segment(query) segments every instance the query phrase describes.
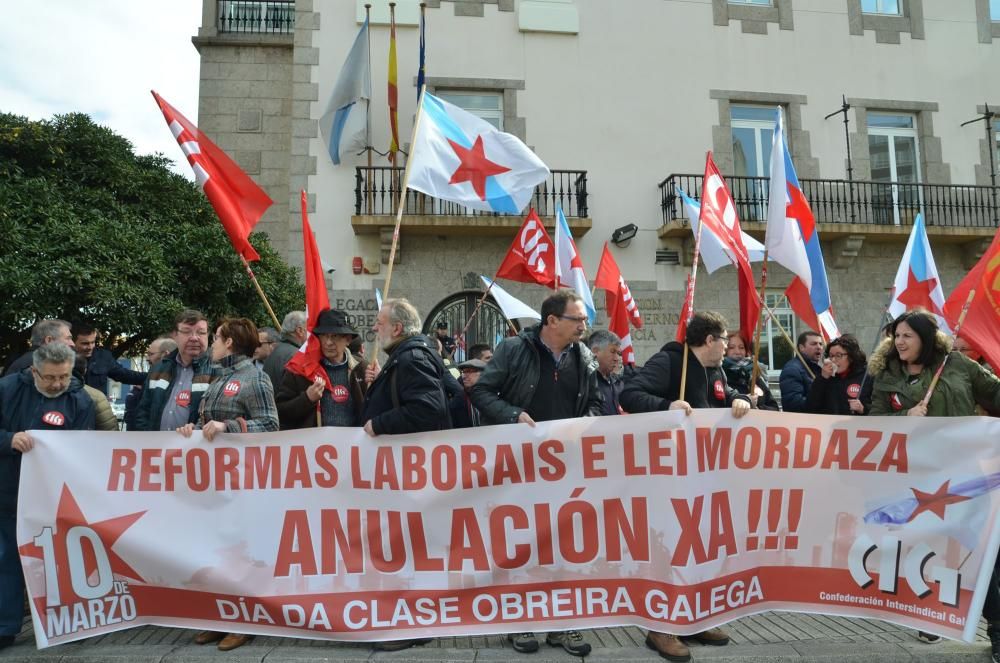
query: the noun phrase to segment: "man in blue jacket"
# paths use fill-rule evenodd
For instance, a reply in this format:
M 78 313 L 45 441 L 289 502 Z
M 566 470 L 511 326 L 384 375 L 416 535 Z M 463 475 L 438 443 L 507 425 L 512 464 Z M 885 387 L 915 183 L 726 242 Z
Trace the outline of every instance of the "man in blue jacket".
M 110 350 L 97 346 L 98 331 L 91 323 L 73 323 L 72 330 L 75 347 L 78 355 L 86 360 L 86 370 L 83 382 L 108 396 L 108 378 L 123 384 L 134 385 L 142 385 L 146 377 L 146 373 L 128 369 L 119 364 L 117 360 Z
M 82 383 L 71 376 L 76 356 L 73 348 L 63 343 L 50 343 L 34 349 L 31 368 L 0 378 L 0 649 L 12 644 L 22 625 L 24 582 L 17 548 L 16 518 L 21 456 L 33 448 L 35 442 L 27 430 L 93 430 L 95 422 L 94 403 L 82 388 Z
M 782 399 L 781 405 L 783 411 L 792 412 L 805 412 L 807 397 L 813 380 L 821 371 L 820 363 L 822 359 L 825 347 L 822 337 L 816 331 L 808 330 L 800 334 L 797 339 L 798 354 L 803 358 L 793 356 L 784 366 L 780 375 L 780 388 Z

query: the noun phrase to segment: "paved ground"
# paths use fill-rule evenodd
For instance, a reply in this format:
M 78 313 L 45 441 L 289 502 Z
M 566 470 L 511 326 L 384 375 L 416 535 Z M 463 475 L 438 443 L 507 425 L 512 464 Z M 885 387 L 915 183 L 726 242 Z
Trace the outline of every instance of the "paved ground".
M 361 661 L 404 663 L 452 662 L 457 663 L 571 663 L 574 657 L 545 645 L 536 655 L 521 655 L 513 652 L 501 636 L 439 638 L 430 644 L 395 653 L 374 653 L 369 646 L 315 641 L 260 637 L 234 652 L 218 652 L 213 645 L 201 646 L 190 644 L 194 631 L 156 627 L 140 627 L 42 651 L 36 651 L 30 621 L 14 646 L 0 652 L 0 663 L 19 661 L 38 663 L 207 663 L 211 661 L 247 663 L 291 663 L 307 661 L 357 663 Z M 898 661 L 957 662 L 990 662 L 989 648 L 984 625 L 980 625 L 978 642 L 973 645 L 947 641 L 932 646 L 915 640 L 913 631 L 883 622 L 822 616 L 772 612 L 738 620 L 727 626 L 733 641 L 726 647 L 692 646 L 694 661 L 759 663 L 821 661 L 839 662 L 856 661 L 894 663 Z M 587 631 L 584 636 L 595 646 L 586 663 L 618 662 L 625 663 L 664 662 L 644 645 L 644 632 L 634 627 Z

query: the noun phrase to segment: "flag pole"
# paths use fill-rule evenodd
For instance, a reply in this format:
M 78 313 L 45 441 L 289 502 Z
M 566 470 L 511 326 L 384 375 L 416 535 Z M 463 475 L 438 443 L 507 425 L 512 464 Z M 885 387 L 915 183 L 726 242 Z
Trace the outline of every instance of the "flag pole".
M 392 167 L 392 177 L 391 181 L 393 190 L 393 195 L 391 198 L 392 204 L 397 204 L 400 193 L 399 188 L 399 178 L 396 169 L 398 161 L 398 150 L 399 146 L 394 139 L 395 133 L 390 139 L 390 151 L 388 156 Z M 395 64 L 395 2 L 389 2 L 390 14 L 391 36 L 393 48 L 393 64 Z M 396 130 L 398 134 L 398 65 L 396 68 L 396 90 L 397 106 L 396 110 L 390 107 L 390 122 L 395 122 Z
M 374 183 L 371 137 L 370 98 L 366 102 L 366 146 L 365 150 L 367 154 L 367 171 L 370 183 Z M 371 39 L 370 10 L 372 6 L 369 2 L 365 4 L 366 17 L 368 49 L 368 75 L 370 84 L 371 68 Z M 374 214 L 373 203 L 374 187 L 369 184 L 367 195 L 367 207 L 369 214 Z
M 245 268 L 247 274 L 254 285 L 271 318 L 275 325 L 275 329 L 280 329 L 281 325 L 255 275 L 249 263 L 241 253 L 240 258 Z
M 415 146 L 422 114 L 422 103 L 426 85 L 420 89 L 415 120 L 411 138 L 411 152 L 404 170 L 396 216 L 390 251 L 385 285 L 383 293 L 384 300 L 389 298 L 392 277 L 396 253 L 399 240 L 401 222 L 405 205 L 406 195 Z
M 760 345 L 760 336 L 762 331 L 763 315 L 762 309 L 757 321 L 753 341 L 753 360 L 751 381 L 749 387 L 750 394 L 752 397 L 761 372 L 759 363 Z M 765 245 L 762 263 L 761 273 L 760 300 L 763 306 L 765 301 L 766 291 L 768 250 Z
M 700 248 L 702 232 L 704 224 L 699 218 L 698 231 L 695 238 L 695 245 L 689 284 L 691 292 L 691 301 L 689 309 L 683 312 L 686 316 L 690 311 L 693 315 L 694 305 L 694 297 L 697 271 L 700 255 Z M 684 400 L 686 388 L 686 380 L 688 364 L 688 344 L 685 337 L 683 352 L 681 382 L 679 388 L 679 400 Z M 690 315 L 685 323 L 685 326 L 690 320 Z M 687 297 L 685 293 L 685 301 Z
M 493 278 L 483 294 L 479 299 L 476 306 L 464 326 L 459 337 L 464 338 L 470 325 L 488 296 L 496 277 Z
M 935 390 L 936 386 L 939 381 L 944 368 L 948 361 L 950 354 L 946 354 L 943 360 L 935 372 L 926 395 L 919 403 L 926 407 Z M 972 287 L 964 304 L 954 330 L 952 335 L 957 338 L 962 325 L 976 294 L 976 289 Z
M 777 325 L 782 335 L 792 348 L 794 354 L 802 364 L 811 380 L 816 377 L 798 350 L 797 345 L 791 338 L 772 309 L 764 302 L 762 302 L 763 308 L 768 312 L 770 320 Z

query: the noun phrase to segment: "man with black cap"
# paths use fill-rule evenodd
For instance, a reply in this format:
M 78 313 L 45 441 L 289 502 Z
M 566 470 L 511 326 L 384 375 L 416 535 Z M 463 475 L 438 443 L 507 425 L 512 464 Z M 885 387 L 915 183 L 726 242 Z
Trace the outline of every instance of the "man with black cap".
M 451 359 L 457 346 L 457 343 L 454 338 L 448 335 L 448 323 L 442 319 L 436 326 L 436 335 L 442 345 L 442 356 L 446 359 Z
M 281 430 L 314 427 L 318 425 L 354 427 L 362 424 L 361 416 L 365 403 L 367 388 L 365 377 L 367 365 L 364 359 L 355 357 L 348 349 L 349 343 L 360 334 L 349 324 L 345 312 L 327 309 L 320 313 L 312 333 L 318 343 L 310 342 L 306 352 L 319 353 L 309 364 L 317 366 L 311 377 L 297 373 L 294 360 L 287 365 L 276 399 Z M 320 372 L 325 372 L 326 380 Z
M 486 362 L 479 359 L 471 359 L 457 365 L 460 372 L 460 382 L 463 388 L 462 392 L 452 397 L 449 404 L 453 428 L 477 427 L 481 425 L 479 410 L 471 402 L 470 392 L 487 366 Z

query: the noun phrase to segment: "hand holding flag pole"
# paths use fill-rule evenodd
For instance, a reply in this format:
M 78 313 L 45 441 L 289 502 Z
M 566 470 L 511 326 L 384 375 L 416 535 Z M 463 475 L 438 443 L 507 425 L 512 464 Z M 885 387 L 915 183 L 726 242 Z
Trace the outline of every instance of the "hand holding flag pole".
M 938 367 L 932 379 L 927 393 L 924 398 L 920 401 L 920 405 L 926 408 L 939 380 L 950 355 L 945 355 L 944 359 Z M 957 338 L 962 325 L 976 294 L 976 288 L 971 288 L 954 329 L 954 336 Z

